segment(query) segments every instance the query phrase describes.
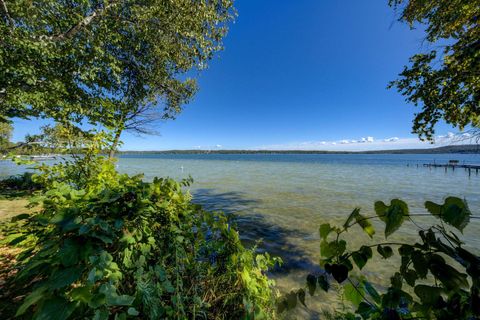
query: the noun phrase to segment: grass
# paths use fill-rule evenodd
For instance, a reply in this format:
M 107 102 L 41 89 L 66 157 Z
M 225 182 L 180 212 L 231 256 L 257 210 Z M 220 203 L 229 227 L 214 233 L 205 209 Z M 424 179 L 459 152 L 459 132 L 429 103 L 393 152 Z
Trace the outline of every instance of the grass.
M 16 261 L 15 257 L 23 250 L 21 247 L 16 247 L 0 244 L 0 318 L 7 319 L 11 318 L 15 313 L 18 306 L 18 302 L 23 298 L 22 296 L 12 297 L 11 288 L 12 281 L 10 281 L 15 275 L 17 271 L 14 267 Z M 8 221 L 11 218 L 20 214 L 33 212 L 34 209 L 26 208 L 28 202 L 26 193 L 14 192 L 4 189 L 0 191 L 0 223 Z M 2 239 L 2 235 L 0 233 L 0 240 Z

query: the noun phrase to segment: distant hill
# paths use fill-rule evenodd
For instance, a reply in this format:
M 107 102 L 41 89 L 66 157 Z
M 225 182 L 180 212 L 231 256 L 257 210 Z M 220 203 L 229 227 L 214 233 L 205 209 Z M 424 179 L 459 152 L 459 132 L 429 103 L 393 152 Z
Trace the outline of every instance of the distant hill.
M 118 154 L 443 154 L 447 153 L 464 154 L 471 154 L 480 153 L 480 145 L 453 145 L 447 146 L 424 149 L 409 149 L 387 150 L 363 151 L 354 152 L 348 151 L 332 151 L 310 150 L 174 150 L 152 151 L 122 151 Z

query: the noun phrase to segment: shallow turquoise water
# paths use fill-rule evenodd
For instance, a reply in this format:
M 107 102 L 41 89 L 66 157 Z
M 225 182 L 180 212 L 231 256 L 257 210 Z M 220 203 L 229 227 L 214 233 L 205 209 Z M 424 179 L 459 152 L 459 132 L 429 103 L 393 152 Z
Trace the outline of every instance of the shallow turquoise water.
M 388 201 L 393 198 L 404 199 L 409 205 L 411 213 L 426 213 L 423 204 L 426 200 L 441 202 L 446 196 L 453 195 L 465 198 L 474 214 L 480 215 L 480 173 L 469 176 L 465 169 L 450 170 L 425 168 L 421 164 L 432 162 L 445 163 L 450 159 L 457 159 L 461 162 L 480 164 L 480 155 L 259 155 L 122 155 L 118 162 L 118 170 L 128 173 L 144 173 L 147 181 L 156 176 L 168 176 L 179 179 L 192 176 L 195 182 L 190 189 L 195 201 L 204 205 L 209 209 L 234 213 L 242 239 L 251 244 L 261 239 L 260 249 L 282 257 L 286 264 L 274 273 L 279 289 L 283 291 L 302 286 L 307 272 L 318 271 L 319 245 L 318 226 L 324 222 L 341 224 L 354 207 L 361 207 L 363 214 L 373 215 L 373 203 L 377 200 Z M 321 294 L 319 298 L 308 300 L 309 308 L 298 311 L 302 318 L 308 316 L 315 318 L 319 309 L 340 308 L 341 302 L 335 294 Z M 375 282 L 382 285 L 387 279 L 386 270 L 398 262 L 394 259 L 386 263 L 376 261 L 364 272 Z M 464 232 L 464 239 L 470 248 L 477 251 L 480 246 L 480 220 L 473 220 Z M 401 240 L 414 239 L 417 229 L 408 223 L 395 238 Z M 0 164 L 0 177 L 24 170 L 2 160 Z M 370 240 L 360 230 L 348 234 L 354 246 Z M 434 222 L 434 218 L 416 218 L 420 225 Z M 381 225 L 377 224 L 378 231 L 373 243 L 381 241 Z

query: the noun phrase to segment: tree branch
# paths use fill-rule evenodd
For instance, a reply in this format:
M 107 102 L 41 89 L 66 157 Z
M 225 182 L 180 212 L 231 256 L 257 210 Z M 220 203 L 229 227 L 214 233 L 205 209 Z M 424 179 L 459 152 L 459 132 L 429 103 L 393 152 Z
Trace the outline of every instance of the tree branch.
M 82 29 L 90 24 L 97 18 L 101 16 L 109 9 L 117 5 L 119 3 L 114 1 L 103 7 L 98 7 L 89 15 L 85 17 L 79 22 L 66 31 L 62 33 L 50 36 L 41 36 L 40 38 L 41 40 L 60 41 L 64 41 L 72 38 Z

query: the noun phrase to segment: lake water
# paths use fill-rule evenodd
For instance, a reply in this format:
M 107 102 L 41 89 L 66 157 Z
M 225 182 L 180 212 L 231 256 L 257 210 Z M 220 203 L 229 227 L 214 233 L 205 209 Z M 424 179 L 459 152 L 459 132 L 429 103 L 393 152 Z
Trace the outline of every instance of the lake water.
M 480 164 L 480 155 L 445 154 L 423 155 L 386 155 L 382 154 L 316 155 L 285 154 L 279 155 L 250 154 L 234 155 L 204 154 L 192 155 L 122 155 L 118 162 L 118 170 L 128 173 L 144 173 L 147 181 L 156 176 L 168 176 L 178 179 L 192 176 L 195 182 L 190 189 L 195 201 L 212 210 L 219 210 L 235 215 L 241 238 L 249 245 L 261 239 L 260 249 L 283 258 L 285 265 L 271 275 L 276 279 L 279 290 L 284 291 L 303 286 L 308 272 L 318 272 L 319 246 L 318 226 L 325 222 L 341 224 L 354 207 L 360 207 L 364 215 L 373 215 L 373 203 L 378 200 L 388 202 L 393 198 L 399 198 L 408 202 L 411 214 L 426 213 L 423 205 L 426 200 L 441 202 L 448 195 L 458 196 L 467 199 L 473 215 L 480 215 L 480 175 L 473 172 L 470 177 L 464 169 L 448 170 L 422 167 L 423 163 L 445 163 L 451 159 L 456 159 L 463 163 Z M 341 300 L 335 293 L 321 294 L 317 297 L 306 299 L 310 309 L 302 308 L 295 313 L 300 318 L 317 318 L 319 308 L 330 310 L 343 306 Z M 380 285 L 388 280 L 386 270 L 398 261 L 394 259 L 381 263 L 375 260 L 363 270 L 368 278 Z M 473 220 L 464 231 L 463 238 L 476 253 L 480 247 L 480 220 Z M 413 240 L 417 232 L 415 226 L 407 223 L 391 240 Z M 359 229 L 354 229 L 347 235 L 354 246 L 371 240 Z M 0 165 L 0 176 L 14 173 L 22 169 L 2 161 Z M 375 224 L 377 231 L 373 244 L 382 240 L 381 224 Z M 416 218 L 417 224 L 424 225 L 434 222 L 434 218 Z

